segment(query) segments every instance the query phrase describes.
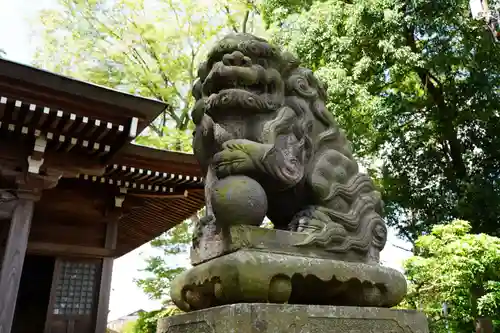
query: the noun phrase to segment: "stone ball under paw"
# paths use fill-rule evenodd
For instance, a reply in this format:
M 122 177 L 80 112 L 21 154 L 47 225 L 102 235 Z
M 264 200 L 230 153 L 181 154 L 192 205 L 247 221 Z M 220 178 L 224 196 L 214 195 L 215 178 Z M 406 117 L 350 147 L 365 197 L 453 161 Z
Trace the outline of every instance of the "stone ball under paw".
M 230 176 L 216 182 L 211 195 L 211 199 L 212 205 L 217 222 L 223 225 L 230 225 L 239 224 L 259 226 L 262 222 L 267 212 L 268 205 L 267 196 L 262 186 L 255 180 L 246 176 Z

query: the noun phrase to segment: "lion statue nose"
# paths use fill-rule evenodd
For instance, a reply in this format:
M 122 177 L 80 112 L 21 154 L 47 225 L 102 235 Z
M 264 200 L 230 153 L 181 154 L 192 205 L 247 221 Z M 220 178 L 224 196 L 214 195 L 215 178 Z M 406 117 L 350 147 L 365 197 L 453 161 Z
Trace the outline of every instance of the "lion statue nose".
M 235 51 L 230 54 L 225 54 L 223 57 L 223 64 L 227 66 L 251 66 L 252 63 L 250 58 L 244 55 L 241 51 Z

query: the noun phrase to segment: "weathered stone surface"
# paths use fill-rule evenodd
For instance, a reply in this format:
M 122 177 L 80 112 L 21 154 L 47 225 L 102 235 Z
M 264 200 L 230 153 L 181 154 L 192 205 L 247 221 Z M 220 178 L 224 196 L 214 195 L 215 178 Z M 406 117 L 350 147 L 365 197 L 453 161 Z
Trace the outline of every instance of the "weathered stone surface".
M 306 243 L 309 234 L 282 230 L 272 229 L 268 229 L 247 225 L 233 225 L 220 232 L 219 237 L 212 239 L 206 241 L 204 248 L 196 247 L 191 248 L 191 264 L 196 265 L 223 255 L 242 249 L 253 249 L 280 254 L 287 254 L 295 256 L 340 260 L 355 262 L 361 262 L 371 264 L 378 264 L 368 257 L 355 252 L 349 252 L 333 253 Z
M 247 34 L 231 34 L 219 41 L 209 53 L 206 62 L 201 63 L 193 92 L 196 102 L 191 116 L 196 126 L 192 147 L 205 175 L 206 215 L 196 227 L 193 236 L 193 246 L 203 252 L 215 245 L 219 251 L 222 245 L 211 241 L 223 239 L 224 229 L 233 224 L 258 225 L 266 214 L 277 228 L 307 234 L 302 243 L 332 253 L 332 258 L 343 253 L 362 262 L 379 260 L 379 254 L 386 242 L 387 230 L 382 217 L 382 200 L 370 177 L 360 172 L 345 134 L 324 104 L 327 94 L 325 85 L 316 78 L 311 70 L 301 67 L 298 60 L 289 53 L 283 52 L 263 39 Z M 241 187 L 242 183 L 252 183 L 241 177 L 250 177 L 261 186 L 251 185 L 246 189 Z
M 379 306 L 388 307 L 396 305 L 406 293 L 406 282 L 400 272 L 379 266 L 379 255 L 386 243 L 387 229 L 382 216 L 382 200 L 370 177 L 360 172 L 345 134 L 325 105 L 327 93 L 325 85 L 316 78 L 311 70 L 300 67 L 298 59 L 257 37 L 247 34 L 231 34 L 220 40 L 208 54 L 207 61 L 201 64 L 192 93 L 196 100 L 191 116 L 196 126 L 193 141 L 193 150 L 204 173 L 205 185 L 206 214 L 194 228 L 191 258 L 194 267 L 173 280 L 171 291 L 172 299 L 180 309 L 191 311 L 226 304 L 246 302 L 261 302 L 303 304 Z M 257 229 L 265 216 L 271 220 L 276 230 Z
M 236 305 L 223 306 L 165 318 L 159 321 L 157 333 L 294 333 L 428 333 L 427 320 L 423 314 L 414 311 L 379 308 L 346 307 L 303 305 L 250 304 L 240 304 Z
M 232 224 L 254 225 L 259 226 L 263 221 L 267 211 L 267 197 L 263 188 L 257 181 L 249 177 L 240 175 L 238 176 L 230 176 L 220 180 L 215 185 L 211 193 L 211 201 L 215 215 L 217 215 L 218 223 L 225 226 L 229 226 Z
M 386 267 L 355 262 L 348 262 L 321 258 L 270 252 L 256 249 L 244 249 L 216 258 L 196 266 L 176 277 L 171 286 L 171 298 L 182 311 L 192 311 L 225 304 L 256 302 L 262 302 L 300 304 L 353 305 L 390 307 L 399 303 L 406 293 L 406 281 L 400 272 Z

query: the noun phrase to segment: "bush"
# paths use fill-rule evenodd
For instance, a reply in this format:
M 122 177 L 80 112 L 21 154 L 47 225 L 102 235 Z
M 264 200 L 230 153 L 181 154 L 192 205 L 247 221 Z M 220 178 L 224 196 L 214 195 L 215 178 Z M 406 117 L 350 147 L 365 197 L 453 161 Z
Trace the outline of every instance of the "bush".
M 140 313 L 139 318 L 135 324 L 135 329 L 134 333 L 156 333 L 157 329 L 157 323 L 159 319 L 181 313 L 183 312 L 176 307 L 172 306 L 164 309 L 147 312 Z

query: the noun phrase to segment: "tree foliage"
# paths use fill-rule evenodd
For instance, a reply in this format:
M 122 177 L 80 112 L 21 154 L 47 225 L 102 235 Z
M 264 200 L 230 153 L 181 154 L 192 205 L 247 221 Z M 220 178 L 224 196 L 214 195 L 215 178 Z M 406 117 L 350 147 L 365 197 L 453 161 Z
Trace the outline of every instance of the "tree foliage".
M 144 312 L 140 314 L 138 319 L 135 324 L 133 333 L 157 333 L 157 323 L 159 319 L 171 316 L 177 314 L 181 313 L 183 312 L 174 306 L 170 306 L 164 309 L 147 312 Z
M 135 280 L 137 284 L 148 296 L 154 299 L 164 300 L 168 300 L 170 282 L 175 276 L 185 270 L 185 266 L 173 266 L 169 263 L 170 259 L 177 255 L 187 252 L 191 239 L 190 227 L 192 223 L 192 220 L 187 220 L 153 240 L 149 243 L 158 253 L 154 255 L 146 257 L 145 262 L 146 266 L 143 271 L 149 275 L 145 278 Z M 164 131 L 165 136 L 159 136 L 153 132 L 148 133 L 137 138 L 136 143 L 143 145 L 153 147 L 160 149 L 187 152 L 192 152 L 192 136 L 186 131 Z
M 191 89 L 195 80 L 198 62 L 202 59 L 214 40 L 229 32 L 253 32 L 262 35 L 263 31 L 256 3 L 252 0 L 206 0 L 202 1 L 182 0 L 59 0 L 57 9 L 41 11 L 39 19 L 43 42 L 38 48 L 35 58 L 35 65 L 51 71 L 127 92 L 157 99 L 168 104 L 168 108 L 153 124 L 150 129 L 135 140 L 139 144 L 169 150 L 191 152 L 192 126 L 189 115 L 192 104 Z M 171 279 L 185 268 L 181 266 L 172 267 L 169 262 L 172 257 L 186 251 L 190 240 L 189 230 L 191 221 L 186 221 L 153 241 L 151 244 L 159 254 L 146 258 L 146 278 L 137 280 L 138 285 L 152 298 L 168 301 L 168 290 Z
M 500 210 L 500 133 L 499 128 L 500 44 L 493 41 L 484 21 L 471 19 L 468 0 L 326 0 L 320 1 L 264 0 L 263 15 L 272 28 L 275 41 L 295 53 L 325 81 L 329 87 L 328 106 L 346 130 L 358 156 L 371 163 L 370 171 L 376 178 L 383 192 L 389 224 L 395 226 L 408 240 L 413 241 L 424 231 L 429 231 L 433 225 L 460 218 L 471 222 L 472 231 L 498 235 Z
M 140 136 L 135 139 L 135 143 L 146 146 L 153 147 L 164 150 L 175 151 L 187 153 L 192 153 L 192 132 L 189 130 L 177 130 L 177 131 L 167 128 L 162 129 L 163 135 L 159 136 L 156 132 L 152 131 L 144 133 Z
M 157 250 L 157 254 L 146 258 L 146 266 L 144 270 L 148 274 L 147 277 L 136 280 L 138 286 L 142 288 L 144 292 L 152 298 L 164 301 L 165 302 L 169 301 L 169 293 L 170 283 L 174 277 L 186 269 L 184 265 L 180 264 L 173 266 L 168 261 L 178 254 L 187 253 L 191 240 L 191 221 L 188 220 L 169 230 L 151 242 L 151 246 Z
M 164 113 L 151 127 L 160 137 L 173 128 L 183 131 L 191 127 L 189 113 L 193 102 L 190 92 L 196 77 L 197 64 L 215 38 L 230 31 L 257 29 L 258 18 L 254 12 L 253 1 L 233 0 L 193 1 L 187 0 L 90 0 L 86 1 L 72 0 L 59 0 L 59 7 L 52 10 L 45 10 L 40 13 L 40 20 L 43 42 L 38 49 L 35 58 L 35 65 L 59 73 L 128 92 L 161 100 L 169 105 Z
M 137 321 L 132 321 L 125 323 L 120 331 L 122 332 L 120 333 L 137 333 L 137 328 L 136 330 L 137 325 Z
M 147 273 L 147 277 L 135 280 L 137 284 L 150 298 L 161 300 L 165 302 L 169 300 L 169 294 L 170 282 L 177 275 L 186 269 L 185 265 L 172 265 L 170 262 L 174 257 L 187 252 L 191 241 L 191 225 L 197 218 L 196 213 L 192 218 L 169 230 L 149 243 L 157 253 L 145 258 L 146 267 L 142 270 Z M 191 140 L 192 136 L 181 131 L 165 131 L 166 135 L 161 137 L 154 133 L 149 133 L 136 139 L 137 143 L 144 145 L 167 150 L 175 150 L 185 152 L 192 152 Z
M 410 283 L 410 291 L 406 299 L 406 305 L 412 308 L 424 310 L 428 316 L 432 332 L 447 332 L 446 322 L 451 332 L 473 332 L 475 319 L 481 317 L 486 317 L 497 321 L 497 325 L 500 329 L 500 239 L 483 234 L 469 234 L 471 227 L 468 222 L 457 220 L 447 225 L 435 226 L 430 234 L 418 238 L 416 242 L 416 255 L 405 262 L 406 275 Z M 449 311 L 446 319 L 442 310 L 443 303 L 447 304 Z
M 125 333 L 157 333 L 157 323 L 159 319 L 182 313 L 182 311 L 174 306 L 169 306 L 162 309 L 150 311 L 148 312 L 144 311 L 139 313 L 139 317 L 137 320 L 128 322 L 121 328 L 120 332 Z

